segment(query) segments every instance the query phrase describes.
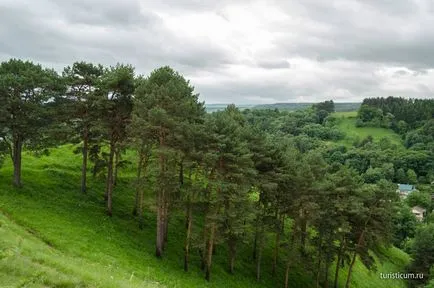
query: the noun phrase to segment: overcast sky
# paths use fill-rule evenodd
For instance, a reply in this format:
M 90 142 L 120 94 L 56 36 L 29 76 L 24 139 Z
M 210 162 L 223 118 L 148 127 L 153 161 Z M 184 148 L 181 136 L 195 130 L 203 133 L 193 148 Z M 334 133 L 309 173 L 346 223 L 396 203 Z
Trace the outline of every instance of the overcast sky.
M 407 97 L 434 98 L 434 3 L 429 0 L 316 0 L 246 1 L 182 0 L 160 1 L 129 0 L 0 0 L 0 61 L 13 57 L 29 59 L 60 71 L 65 66 L 81 60 L 110 65 L 119 62 L 133 64 L 138 74 L 147 74 L 158 66 L 169 65 L 188 78 L 206 103 L 238 103 L 311 102 L 332 99 L 337 102 L 360 101 L 365 97 L 393 95 Z

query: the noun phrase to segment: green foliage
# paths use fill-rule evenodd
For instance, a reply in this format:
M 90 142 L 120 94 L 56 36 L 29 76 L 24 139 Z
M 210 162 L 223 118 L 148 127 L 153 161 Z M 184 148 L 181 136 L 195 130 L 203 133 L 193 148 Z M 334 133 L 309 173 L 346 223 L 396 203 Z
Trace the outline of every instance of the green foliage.
M 370 125 L 376 127 L 383 127 L 382 123 L 381 123 L 383 119 L 383 111 L 380 109 L 366 105 L 362 105 L 359 110 L 358 113 L 358 117 L 361 121 L 362 122 L 357 122 L 358 126 L 366 126 L 368 122 L 369 124 Z
M 172 69 L 166 66 L 155 70 L 149 76 L 137 82 L 137 87 L 135 94 L 133 114 L 129 134 L 141 145 L 154 145 L 158 156 L 158 168 L 157 182 L 154 187 L 157 201 L 157 228 L 156 251 L 157 257 L 161 257 L 164 249 L 164 243 L 167 239 L 167 233 L 169 205 L 180 198 L 186 200 L 190 206 L 191 198 L 184 195 L 179 195 L 179 184 L 181 187 L 180 192 L 185 191 L 182 187 L 184 180 L 183 170 L 185 161 L 192 160 L 195 148 L 200 146 L 194 136 L 200 135 L 201 125 L 205 112 L 203 104 L 198 102 L 198 94 L 193 94 L 194 89 L 184 77 Z M 177 174 L 178 164 L 180 168 L 179 177 Z M 144 154 L 139 151 L 139 158 Z
M 325 127 L 319 124 L 310 124 L 303 127 L 300 132 L 305 134 L 309 136 L 309 137 L 316 138 L 323 140 L 332 140 L 334 141 L 339 140 L 344 138 L 344 136 L 343 132 L 338 129 L 334 128 Z
M 428 209 L 431 207 L 431 195 L 428 193 L 423 192 L 419 191 L 414 191 L 408 195 L 405 201 L 410 207 L 419 206 L 423 208 Z
M 92 129 L 96 126 L 94 122 L 98 120 L 97 109 L 97 90 L 104 72 L 104 68 L 100 65 L 95 65 L 91 63 L 81 62 L 76 62 L 71 66 L 65 67 L 62 76 L 67 87 L 67 90 L 64 96 L 57 99 L 59 103 L 59 116 L 62 122 L 67 122 L 66 129 L 67 129 L 69 142 L 76 143 L 81 142 L 85 136 L 92 139 L 97 136 L 92 134 Z
M 430 270 L 431 266 L 434 265 L 434 224 L 430 223 L 422 226 L 417 229 L 416 233 L 411 249 L 411 255 L 413 260 L 409 267 L 409 271 L 411 271 L 414 273 L 423 273 L 424 275 L 423 279 L 410 281 L 418 284 L 425 283 L 429 280 Z
M 0 63 L 0 138 L 8 143 L 10 154 L 13 159 L 15 169 L 14 182 L 16 186 L 21 186 L 21 152 L 24 145 L 28 149 L 39 151 L 44 150 L 50 143 L 49 131 L 54 121 L 50 102 L 53 102 L 56 97 L 64 91 L 63 84 L 54 70 L 45 69 L 40 66 L 28 61 L 24 61 L 15 59 Z
M 408 181 L 407 174 L 406 174 L 404 169 L 402 168 L 400 168 L 396 170 L 396 173 L 395 178 L 398 183 L 403 183 L 401 184 L 408 183 Z
M 403 121 L 411 127 L 415 128 L 420 125 L 421 122 L 432 119 L 434 110 L 434 99 L 407 99 L 400 97 L 388 97 L 386 98 L 370 98 L 364 99 L 362 106 L 369 107 L 364 109 L 379 109 L 382 111 L 382 115 L 375 114 L 372 118 L 375 120 L 379 120 L 382 116 L 393 115 L 391 126 L 394 130 L 399 129 L 400 131 L 402 127 L 397 127 L 397 121 Z
M 396 210 L 393 217 L 394 232 L 394 236 L 393 243 L 396 247 L 403 249 L 405 248 L 406 243 L 409 239 L 413 238 L 417 227 L 419 222 L 411 211 L 410 207 L 402 203 L 396 206 Z
M 385 176 L 382 169 L 380 168 L 374 168 L 370 167 L 365 173 L 363 176 L 366 183 L 375 183 L 379 181 L 380 180 L 385 178 Z
M 20 137 L 25 141 L 28 147 L 38 147 L 43 139 L 43 132 L 49 123 L 49 115 L 46 106 L 51 99 L 61 93 L 63 89 L 59 77 L 54 70 L 45 69 L 31 62 L 12 59 L 7 62 L 0 63 L 0 116 L 0 122 L 3 129 L 3 138 L 10 139 L 13 137 Z
M 407 177 L 408 183 L 413 184 L 417 184 L 417 175 L 413 169 L 408 169 L 407 172 Z
M 334 100 L 328 100 L 330 101 L 326 101 L 318 103 L 313 105 L 314 109 L 315 109 L 318 111 L 326 111 L 327 113 L 331 113 L 335 112 L 335 105 L 333 101 Z

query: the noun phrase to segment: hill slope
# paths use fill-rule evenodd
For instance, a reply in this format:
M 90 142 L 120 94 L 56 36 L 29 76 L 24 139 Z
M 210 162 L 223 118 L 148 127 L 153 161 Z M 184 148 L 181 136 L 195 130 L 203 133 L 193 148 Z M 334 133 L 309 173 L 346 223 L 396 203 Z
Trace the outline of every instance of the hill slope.
M 374 141 L 378 141 L 382 138 L 387 138 L 393 143 L 401 147 L 403 142 L 400 137 L 400 136 L 390 129 L 373 127 L 356 127 L 356 120 L 357 114 L 356 110 L 351 112 L 336 112 L 332 114 L 338 119 L 337 127 L 346 134 L 345 138 L 339 142 L 343 144 L 350 146 L 357 140 L 361 140 L 369 135 L 373 137 Z
M 156 282 L 139 280 L 134 274 L 120 269 L 116 269 L 93 262 L 80 257 L 76 257 L 63 252 L 57 249 L 48 241 L 38 236 L 38 232 L 31 230 L 26 230 L 0 212 L 0 286 L 5 288 L 8 287 L 164 287 Z
M 264 265 L 264 279 L 258 284 L 254 279 L 254 263 L 251 259 L 251 250 L 240 251 L 237 259 L 236 274 L 232 275 L 227 272 L 225 246 L 221 246 L 215 256 L 214 274 L 210 283 L 206 282 L 199 267 L 199 253 L 191 253 L 191 271 L 186 274 L 183 270 L 183 247 L 184 219 L 182 215 L 172 215 L 170 223 L 167 255 L 160 261 L 154 257 L 155 214 L 153 208 L 152 191 L 147 191 L 148 200 L 145 210 L 145 227 L 141 230 L 131 214 L 134 201 L 134 191 L 130 183 L 135 174 L 133 164 L 121 171 L 114 197 L 114 215 L 111 219 L 105 215 L 103 194 L 105 182 L 101 179 L 90 179 L 89 194 L 83 195 L 79 192 L 80 166 L 80 156 L 72 154 L 72 146 L 66 146 L 52 150 L 50 155 L 37 158 L 25 152 L 23 162 L 23 189 L 15 189 L 10 185 L 12 172 L 11 163 L 7 162 L 0 172 L 0 279 L 1 287 L 250 287 L 271 287 L 282 286 L 285 260 L 281 260 L 277 277 L 273 279 L 265 261 Z M 394 251 L 386 250 L 385 255 L 388 260 L 378 264 L 378 272 L 369 272 L 359 263 L 354 270 L 352 287 L 367 287 L 366 284 L 376 283 L 377 287 L 391 287 L 389 281 L 378 281 L 380 271 L 387 272 L 403 271 L 405 254 L 396 256 Z M 291 267 L 290 287 L 315 287 L 312 277 L 297 267 Z M 396 281 L 393 287 L 405 287 L 405 282 Z M 271 254 L 272 244 L 264 250 L 264 255 Z M 126 158 L 133 160 L 134 155 L 129 152 Z M 341 284 L 345 273 L 343 269 L 341 275 Z

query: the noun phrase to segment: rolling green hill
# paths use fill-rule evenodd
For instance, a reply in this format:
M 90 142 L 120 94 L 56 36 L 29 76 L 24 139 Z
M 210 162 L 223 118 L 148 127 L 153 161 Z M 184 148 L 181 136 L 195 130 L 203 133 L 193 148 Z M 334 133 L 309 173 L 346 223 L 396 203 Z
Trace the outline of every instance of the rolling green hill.
M 131 213 L 134 201 L 134 192 L 130 183 L 135 174 L 133 164 L 121 171 L 119 181 L 114 194 L 114 214 L 112 218 L 106 216 L 103 197 L 104 183 L 103 179 L 90 179 L 89 193 L 85 196 L 79 193 L 80 173 L 80 157 L 72 153 L 72 146 L 66 146 L 52 150 L 50 155 L 37 158 L 27 153 L 23 155 L 23 176 L 24 188 L 14 189 L 11 184 L 12 167 L 10 162 L 6 162 L 4 167 L 0 169 L 0 287 L 250 287 L 282 287 L 284 268 L 284 260 L 280 261 L 278 274 L 275 279 L 271 277 L 268 263 L 264 262 L 264 277 L 259 284 L 254 279 L 254 263 L 251 259 L 251 250 L 240 251 L 238 255 L 235 275 L 229 274 L 226 269 L 227 257 L 223 246 L 219 246 L 216 254 L 213 277 L 210 283 L 205 281 L 199 267 L 199 253 L 191 253 L 191 271 L 186 274 L 183 270 L 183 243 L 175 239 L 183 239 L 184 231 L 184 219 L 182 215 L 172 215 L 169 230 L 168 251 L 167 256 L 160 260 L 154 257 L 155 216 L 151 191 L 146 192 L 148 198 L 145 215 L 145 227 L 141 230 Z M 378 258 L 378 272 L 369 272 L 358 262 L 353 275 L 352 287 L 373 287 L 370 283 L 375 283 L 375 287 L 405 287 L 405 283 L 397 280 L 379 280 L 379 272 L 393 272 L 402 271 L 409 258 L 406 254 L 396 249 L 385 250 L 384 255 Z M 290 287 L 315 287 L 314 282 L 309 274 L 297 267 L 292 267 L 290 275 Z M 271 244 L 264 250 L 264 256 L 270 257 L 272 248 Z M 341 270 L 341 283 L 343 283 L 345 271 Z M 134 154 L 128 153 L 127 158 L 133 160 Z
M 373 127 L 356 127 L 356 123 L 357 111 L 353 111 L 349 112 L 336 112 L 332 114 L 338 119 L 338 128 L 346 134 L 345 138 L 339 142 L 347 146 L 351 146 L 357 140 L 361 140 L 369 135 L 373 137 L 374 141 L 378 141 L 382 138 L 386 138 L 390 139 L 392 143 L 402 146 L 403 142 L 399 135 L 390 129 Z

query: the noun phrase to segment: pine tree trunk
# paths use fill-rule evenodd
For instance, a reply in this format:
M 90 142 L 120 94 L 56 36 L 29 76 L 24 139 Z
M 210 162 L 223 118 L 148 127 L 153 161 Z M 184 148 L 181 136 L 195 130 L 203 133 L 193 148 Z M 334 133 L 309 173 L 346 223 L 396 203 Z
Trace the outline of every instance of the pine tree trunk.
M 118 167 L 120 160 L 120 151 L 118 147 L 116 150 L 115 148 L 115 161 L 114 170 L 113 185 L 115 186 L 117 185 L 118 173 Z
M 199 252 L 201 260 L 201 266 L 200 266 L 202 271 L 205 271 L 206 263 L 206 255 L 205 251 L 207 246 L 208 241 L 207 236 L 208 231 L 207 227 L 207 223 L 205 222 L 203 230 L 203 245 L 200 249 L 199 247 Z M 205 220 L 206 222 L 206 219 Z
M 107 200 L 107 214 L 112 217 L 112 207 L 113 187 L 113 168 L 114 156 L 115 150 L 114 152 L 115 147 L 113 146 L 115 146 L 113 142 L 111 142 L 110 145 L 109 159 L 108 163 L 107 180 L 106 190 Z
M 236 252 L 236 239 L 234 238 L 230 238 L 228 242 L 229 254 L 229 271 L 232 275 L 234 272 L 234 268 Z
M 253 248 L 252 259 L 255 260 L 256 260 L 257 254 L 257 247 L 258 231 L 258 227 L 255 227 L 255 235 L 253 244 Z
M 142 186 L 141 188 L 141 182 L 143 162 L 143 155 L 141 155 L 139 161 L 138 173 L 137 177 L 138 183 L 137 187 L 136 196 L 139 199 L 136 199 L 137 213 L 139 220 L 139 229 L 143 229 L 144 224 L 143 215 L 143 208 L 144 194 L 144 190 Z
M 300 228 L 300 242 L 301 254 L 304 258 L 306 255 L 306 247 L 307 229 L 307 222 L 305 212 L 303 208 L 302 207 L 301 211 Z
M 276 230 L 276 234 L 274 251 L 273 255 L 272 274 L 275 277 L 278 258 L 280 244 L 281 226 L 281 222 L 280 224 L 281 219 L 279 215 L 278 224 L 278 226 Z
M 206 198 L 206 204 L 204 214 L 205 216 L 203 230 L 203 243 L 202 247 L 199 248 L 199 251 L 201 259 L 201 270 L 205 272 L 206 266 L 206 252 L 208 240 L 209 223 L 210 219 L 206 216 L 210 213 L 211 209 L 210 205 L 211 201 L 211 195 L 210 191 L 211 189 L 210 184 L 208 184 L 205 189 L 204 193 Z M 213 177 L 213 172 L 211 172 L 208 176 L 211 180 Z
M 287 288 L 288 288 L 289 278 L 290 262 L 291 264 L 290 258 L 289 256 L 287 262 L 286 266 L 285 275 L 284 287 Z
M 184 271 L 188 273 L 189 265 L 189 256 L 190 240 L 191 236 L 192 220 L 192 207 L 190 199 L 188 199 L 186 217 L 186 236 L 184 250 Z
M 162 209 L 163 211 L 162 202 L 162 191 L 159 191 L 157 195 L 157 223 L 156 242 L 156 257 L 161 258 L 162 256 L 162 241 L 161 237 L 162 235 L 161 231 L 162 225 L 161 227 L 162 215 Z
M 351 279 L 353 267 L 355 263 L 357 254 L 357 252 L 355 251 L 349 267 L 348 273 L 345 286 L 347 288 L 351 287 L 350 286 Z
M 12 150 L 14 170 L 14 176 L 13 183 L 15 187 L 22 187 L 21 176 L 22 155 L 22 147 L 23 145 L 21 137 L 18 135 L 14 135 L 13 142 L 13 148 Z
M 139 193 L 140 189 L 137 187 L 136 186 L 135 201 L 135 202 L 132 214 L 134 215 L 132 216 L 137 216 L 138 214 L 139 198 Z
M 166 247 L 168 240 L 168 232 L 169 214 L 169 204 L 167 195 L 166 194 L 166 199 L 164 205 L 164 213 L 163 232 L 163 252 L 166 248 Z
M 206 256 L 205 278 L 208 281 L 210 281 L 211 271 L 212 260 L 214 241 L 216 225 L 214 221 L 214 219 L 212 223 L 211 222 L 210 233 L 206 249 L 207 249 Z
M 140 189 L 139 196 L 139 205 L 138 209 L 139 227 L 141 229 L 143 229 L 144 224 L 143 213 L 143 195 L 144 197 L 143 192 L 144 194 L 143 189 Z
M 346 286 L 344 287 L 348 288 L 350 287 L 350 283 L 352 274 L 352 271 L 354 264 L 355 263 L 358 249 L 360 248 L 364 238 L 365 230 L 363 230 L 359 237 L 358 241 L 356 245 L 353 257 L 349 267 L 346 283 Z M 368 218 L 368 219 L 365 224 L 365 228 L 367 224 L 371 216 L 371 214 Z
M 336 266 L 334 280 L 334 288 L 338 288 L 339 275 L 340 265 L 341 267 L 342 258 L 345 247 L 345 239 L 343 236 L 343 239 L 341 241 L 337 257 L 337 261 Z
M 137 167 L 136 190 L 135 201 L 135 205 L 133 211 L 133 215 L 135 216 L 139 215 L 139 221 L 140 219 L 140 215 L 143 216 L 143 211 L 139 212 L 141 206 L 141 211 L 143 208 L 143 187 L 141 187 L 142 170 L 143 168 L 144 160 L 145 156 L 142 147 L 139 152 L 139 158 Z
M 322 232 L 320 235 L 318 247 L 317 246 L 318 254 L 318 262 L 316 270 L 316 287 L 318 288 L 320 283 L 321 268 L 322 260 Z
M 235 257 L 235 251 L 233 251 L 232 253 L 231 251 L 230 261 L 230 265 L 229 269 L 230 267 L 229 272 L 232 274 L 234 274 Z
M 326 258 L 325 269 L 325 277 L 324 286 L 322 287 L 327 288 L 328 288 L 329 284 L 329 273 L 331 261 L 329 253 Z
M 161 244 L 160 244 L 162 252 L 164 252 L 165 247 L 164 246 L 165 242 L 164 237 L 165 239 L 165 232 L 166 216 L 165 211 L 166 213 L 166 208 L 165 206 L 166 202 L 165 200 L 167 192 L 164 188 L 163 190 L 161 202 L 161 210 L 160 229 L 160 238 Z
M 162 183 L 165 174 L 165 158 L 162 152 L 160 152 L 159 159 L 159 169 L 160 177 L 159 190 L 157 194 L 157 222 L 156 245 L 156 255 L 159 259 L 162 257 L 164 241 L 164 225 L 165 221 L 164 217 L 165 207 L 164 208 L 165 200 L 165 190 L 164 183 Z M 159 139 L 160 144 L 160 148 L 164 147 L 164 138 L 161 133 Z
M 262 254 L 264 239 L 265 235 L 264 234 L 264 224 L 261 220 L 261 228 L 257 238 L 258 238 L 258 246 L 257 250 L 258 250 L 257 254 L 256 271 L 256 279 L 259 283 L 261 275 L 261 268 Z
M 202 247 L 199 248 L 199 252 L 201 260 L 201 266 L 200 266 L 202 271 L 205 271 L 206 263 L 206 255 L 205 251 L 207 246 L 208 240 L 207 236 L 208 234 L 208 220 L 206 216 L 205 218 L 205 222 L 203 228 L 203 243 Z M 209 207 L 206 207 L 206 211 L 205 211 L 204 215 L 207 215 L 209 210 Z
M 86 193 L 87 187 L 87 170 L 88 150 L 88 127 L 86 126 L 84 127 L 83 140 L 82 159 L 82 167 L 81 186 L 81 191 L 82 193 Z
M 285 288 L 289 287 L 288 286 L 289 278 L 289 273 L 291 262 L 291 258 L 295 256 L 294 255 L 293 253 L 296 243 L 296 239 L 299 239 L 299 231 L 297 231 L 296 223 L 294 221 L 293 229 L 291 237 L 289 241 L 288 255 L 285 273 Z

